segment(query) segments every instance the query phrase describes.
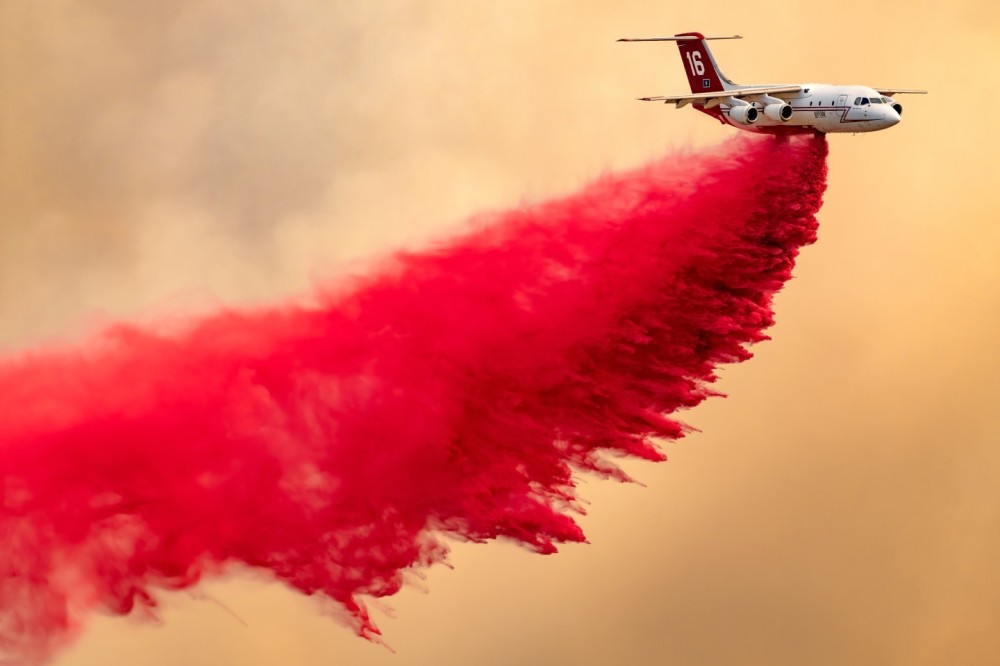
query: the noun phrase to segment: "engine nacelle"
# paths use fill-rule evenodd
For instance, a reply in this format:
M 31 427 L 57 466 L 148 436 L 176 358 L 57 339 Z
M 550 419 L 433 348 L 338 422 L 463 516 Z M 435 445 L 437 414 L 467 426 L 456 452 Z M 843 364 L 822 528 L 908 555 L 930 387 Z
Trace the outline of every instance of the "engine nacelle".
M 735 122 L 740 124 L 749 125 L 757 121 L 759 113 L 755 107 L 750 105 L 737 105 L 729 109 L 728 114 L 729 118 Z
M 793 112 L 792 107 L 786 103 L 775 103 L 765 105 L 763 112 L 768 119 L 778 122 L 785 122 L 791 119 Z
M 892 103 L 892 107 L 897 113 L 897 114 L 901 116 L 903 111 L 903 107 L 900 103 L 896 102 Z

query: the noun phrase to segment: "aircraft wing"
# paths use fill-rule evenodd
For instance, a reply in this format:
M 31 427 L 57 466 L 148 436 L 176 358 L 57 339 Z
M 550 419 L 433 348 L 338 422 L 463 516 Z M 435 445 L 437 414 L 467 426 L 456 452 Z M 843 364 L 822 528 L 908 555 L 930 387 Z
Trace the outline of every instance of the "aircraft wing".
M 895 94 L 926 94 L 929 91 L 923 90 L 892 88 L 881 88 L 877 87 L 873 88 L 882 95 L 891 96 Z
M 678 109 L 687 104 L 699 101 L 706 101 L 706 107 L 716 106 L 729 97 L 739 98 L 756 95 L 778 95 L 784 93 L 792 93 L 801 92 L 802 87 L 797 85 L 788 85 L 784 86 L 749 86 L 741 88 L 719 91 L 670 96 L 658 96 L 638 98 L 642 101 L 661 101 L 665 103 L 675 103 Z

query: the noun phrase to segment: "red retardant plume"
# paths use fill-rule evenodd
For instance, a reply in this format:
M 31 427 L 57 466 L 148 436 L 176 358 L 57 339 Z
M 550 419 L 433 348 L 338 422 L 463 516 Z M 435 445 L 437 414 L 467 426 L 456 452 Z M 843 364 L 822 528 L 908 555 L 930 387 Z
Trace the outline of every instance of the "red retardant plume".
M 336 601 L 359 635 L 378 637 L 361 595 L 387 596 L 400 590 L 404 571 L 444 560 L 443 535 L 475 542 L 504 537 L 543 554 L 586 538 L 574 520 L 577 472 L 627 480 L 608 457 L 664 458 L 654 441 L 679 438 L 685 427 L 667 415 L 709 397 L 717 365 L 744 360 L 772 321 L 772 296 L 790 276 L 799 247 L 814 241 L 826 171 L 826 140 L 810 137 L 782 141 L 742 138 L 708 151 L 676 154 L 635 171 L 608 175 L 567 198 L 475 217 L 467 234 L 419 253 L 397 253 L 363 278 L 340 282 L 309 298 L 257 310 L 221 311 L 168 332 L 118 324 L 80 347 L 42 350 L 0 360 L 0 654 L 40 661 L 69 640 L 93 609 L 121 615 L 156 606 L 157 590 L 187 588 L 234 565 L 260 570 L 296 590 Z

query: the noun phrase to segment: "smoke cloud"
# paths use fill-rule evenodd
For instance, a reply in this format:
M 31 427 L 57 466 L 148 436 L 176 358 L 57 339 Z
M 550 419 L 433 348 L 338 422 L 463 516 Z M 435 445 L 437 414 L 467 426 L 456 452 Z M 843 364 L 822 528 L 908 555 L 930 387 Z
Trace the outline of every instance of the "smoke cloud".
M 294 589 L 337 602 L 353 630 L 371 639 L 380 635 L 362 600 L 398 592 L 405 571 L 445 560 L 444 534 L 467 540 L 510 539 L 543 554 L 586 538 L 571 515 L 578 511 L 575 474 L 583 472 L 627 481 L 613 458 L 664 459 L 654 440 L 681 438 L 685 427 L 669 415 L 710 397 L 717 364 L 744 360 L 772 322 L 771 297 L 789 277 L 800 246 L 813 242 L 825 179 L 826 142 L 820 137 L 781 143 L 757 138 L 736 140 L 710 152 L 674 155 L 636 171 L 607 176 L 565 199 L 475 217 L 465 235 L 418 253 L 400 253 L 374 267 L 366 278 L 339 281 L 311 296 L 264 309 L 222 311 L 196 322 L 142 328 L 122 323 L 80 347 L 43 350 L 7 359 L 0 368 L 0 544 L 0 649 L 39 659 L 70 639 L 93 609 L 119 614 L 155 610 L 157 590 L 186 588 L 237 563 L 265 572 Z
M 387 8 L 358 11 L 325 3 L 298 3 L 293 7 L 259 0 L 233 5 L 220 1 L 163 3 L 105 0 L 87 5 L 57 0 L 45 3 L 2 3 L 0 12 L 0 150 L 0 345 L 61 331 L 82 312 L 99 307 L 132 311 L 192 285 L 179 276 L 200 273 L 198 287 L 233 296 L 224 256 L 238 254 L 242 263 L 274 264 L 273 229 L 328 206 L 329 189 L 342 171 L 355 172 L 380 152 L 370 127 L 358 121 L 371 102 L 370 92 L 354 80 L 379 65 L 373 57 L 358 65 L 357 34 L 368 21 L 378 21 Z M 152 294 L 135 296 L 116 284 L 124 279 Z M 240 298 L 263 297 L 245 287 Z

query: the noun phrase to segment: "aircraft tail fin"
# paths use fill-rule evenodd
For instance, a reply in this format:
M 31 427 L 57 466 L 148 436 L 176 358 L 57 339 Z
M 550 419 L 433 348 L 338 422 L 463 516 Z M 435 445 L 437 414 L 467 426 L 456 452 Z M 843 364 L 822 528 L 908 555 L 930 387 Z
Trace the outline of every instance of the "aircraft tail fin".
M 725 39 L 743 39 L 740 35 L 725 37 L 706 37 L 700 33 L 694 32 L 676 34 L 672 37 L 619 39 L 618 41 L 632 42 L 637 41 L 673 41 L 677 43 L 692 93 L 709 92 L 715 92 L 737 88 L 737 86 L 721 72 L 713 55 L 706 42 L 710 40 Z

